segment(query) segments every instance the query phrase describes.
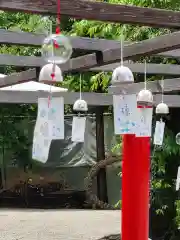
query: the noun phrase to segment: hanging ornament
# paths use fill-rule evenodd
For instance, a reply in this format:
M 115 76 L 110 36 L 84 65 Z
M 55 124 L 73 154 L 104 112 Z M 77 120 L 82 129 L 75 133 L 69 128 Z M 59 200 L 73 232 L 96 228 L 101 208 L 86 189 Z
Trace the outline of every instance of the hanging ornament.
M 89 111 L 88 110 L 87 102 L 86 101 L 82 99 L 77 99 L 79 100 L 76 100 L 73 106 L 73 110 L 76 112 L 81 113 Z
M 136 133 L 136 137 L 150 137 L 152 133 L 152 123 L 153 107 L 152 109 L 153 101 L 153 96 L 151 92 L 152 91 L 147 90 L 146 68 L 146 61 L 145 61 L 144 80 L 144 89 L 139 92 L 137 96 L 137 119 L 138 117 L 137 124 Z
M 127 67 L 122 65 L 122 66 L 117 67 L 113 72 L 112 77 L 112 81 L 111 79 L 112 84 L 121 83 L 133 83 L 134 81 L 134 79 L 132 71 Z
M 156 145 L 160 145 L 160 147 L 163 143 L 164 136 L 165 122 L 164 123 L 162 117 L 167 114 L 169 113 L 169 109 L 167 105 L 163 102 L 164 98 L 164 80 L 162 80 L 162 89 L 161 96 L 162 100 L 161 98 L 161 103 L 158 104 L 156 108 L 156 114 L 160 115 L 161 117 L 160 121 L 156 121 L 156 124 L 154 136 L 154 144 Z
M 123 35 L 122 33 L 121 40 L 121 65 L 115 69 L 114 70 L 112 76 L 111 84 L 112 82 L 112 84 L 125 83 L 133 83 L 134 81 L 134 77 L 132 71 L 127 67 L 123 65 Z
M 50 35 L 46 38 L 44 40 L 42 46 L 42 55 L 46 61 L 52 63 L 61 64 L 67 62 L 70 58 L 72 54 L 72 46 L 69 39 L 61 33 L 60 26 L 60 0 L 57 0 L 57 17 L 56 34 L 52 34 L 52 26 Z
M 78 112 L 78 116 L 74 116 L 73 118 L 72 127 L 72 141 L 75 142 L 84 142 L 85 129 L 86 125 L 86 117 L 81 116 L 81 114 L 87 112 L 88 110 L 88 106 L 86 101 L 82 99 L 81 86 L 81 75 L 80 78 L 80 98 L 74 102 L 73 109 L 77 114 Z
M 156 114 L 166 115 L 169 114 L 169 109 L 168 105 L 164 103 L 164 81 L 162 78 L 161 85 L 161 90 L 162 88 L 161 97 L 162 95 L 161 103 L 158 104 L 156 108 Z
M 147 86 L 146 71 L 146 62 L 145 60 L 145 65 L 144 80 L 144 89 L 143 89 L 138 93 L 137 98 L 137 102 L 138 106 L 152 106 L 153 104 L 153 96 L 150 90 L 147 90 Z
M 72 46 L 68 38 L 62 34 L 61 33 L 59 34 L 53 34 L 44 39 L 44 41 L 42 45 L 42 57 L 48 62 L 52 63 L 61 64 L 67 62 L 70 58 L 72 54 Z M 53 55 L 52 53 L 53 51 Z
M 73 110 L 78 113 L 83 113 L 88 111 L 88 106 L 86 101 L 82 99 L 82 94 L 81 90 L 82 86 L 81 88 L 82 84 L 82 79 L 80 74 L 80 98 L 77 100 L 75 102 L 73 106 Z
M 166 105 L 168 104 L 166 104 L 162 102 L 163 103 L 159 103 L 156 108 L 156 114 L 159 114 L 164 115 L 169 113 L 169 107 Z
M 151 92 L 152 91 L 146 90 L 148 89 L 144 89 L 140 91 L 137 96 L 137 104 L 141 106 L 152 106 L 153 102 L 153 96 Z
M 176 144 L 180 145 L 180 134 L 179 132 L 176 136 Z
M 40 82 L 49 83 L 58 82 L 62 82 L 63 80 L 62 72 L 60 68 L 56 65 L 53 63 L 49 63 L 42 67 L 41 72 L 40 70 L 39 80 Z

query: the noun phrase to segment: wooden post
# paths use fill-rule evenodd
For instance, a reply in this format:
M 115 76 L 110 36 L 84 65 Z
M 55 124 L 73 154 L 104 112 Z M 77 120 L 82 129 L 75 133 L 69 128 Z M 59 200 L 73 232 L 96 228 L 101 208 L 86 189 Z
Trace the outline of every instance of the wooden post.
M 96 112 L 96 143 L 97 161 L 99 161 L 105 159 L 105 154 L 104 137 L 104 117 L 103 115 L 104 111 L 104 107 L 102 106 L 98 106 Z M 97 194 L 99 199 L 105 202 L 108 202 L 107 187 L 106 170 L 104 167 L 102 170 L 101 168 L 99 172 L 97 175 Z

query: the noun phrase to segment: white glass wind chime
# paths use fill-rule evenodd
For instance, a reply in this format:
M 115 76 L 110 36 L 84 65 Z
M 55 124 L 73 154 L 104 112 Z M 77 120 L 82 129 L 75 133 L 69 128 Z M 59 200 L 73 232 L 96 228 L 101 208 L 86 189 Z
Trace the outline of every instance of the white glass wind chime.
M 134 112 L 136 108 L 136 95 L 127 95 L 124 91 L 119 95 L 113 95 L 113 100 L 114 120 L 114 126 L 115 134 L 129 134 L 134 132 L 134 127 L 136 119 L 133 117 L 135 117 L 135 113 Z M 115 86 L 126 84 L 129 84 L 134 82 L 134 77 L 131 70 L 123 64 L 123 39 L 124 37 L 122 33 L 121 36 L 121 59 L 120 66 L 115 69 L 112 74 L 112 78 L 111 83 Z
M 84 142 L 85 131 L 86 125 L 86 118 L 87 117 L 83 116 L 88 110 L 88 106 L 86 101 L 82 99 L 82 78 L 80 74 L 80 95 L 79 99 L 76 100 L 73 106 L 73 111 L 79 115 L 77 116 L 73 116 L 72 127 L 72 141 L 75 142 Z
M 162 78 L 161 83 L 161 90 L 162 88 L 161 97 L 161 103 L 158 104 L 156 108 L 156 113 L 160 118 L 160 120 L 158 121 L 156 121 L 156 123 L 154 135 L 154 145 L 157 146 L 162 146 L 164 137 L 165 123 L 163 120 L 163 117 L 169 113 L 169 108 L 167 104 L 165 103 L 164 102 L 164 81 Z
M 111 83 L 115 85 L 117 84 L 121 84 L 132 83 L 134 82 L 134 77 L 132 72 L 128 67 L 124 66 L 123 61 L 123 51 L 124 43 L 123 45 L 124 39 L 124 37 L 122 33 L 121 36 L 121 42 L 120 40 L 121 46 L 121 59 L 120 66 L 115 69 L 114 70 L 112 76 L 112 78 Z
M 122 90 L 121 95 L 113 95 L 114 120 L 115 134 L 136 134 L 136 136 L 147 136 L 151 135 L 152 112 L 152 108 L 147 108 L 148 106 L 152 106 L 153 101 L 153 97 L 151 92 L 146 88 L 146 61 L 145 64 L 145 85 L 144 89 L 139 92 L 137 96 L 134 94 L 126 94 L 126 92 Z M 131 70 L 127 67 L 123 65 L 123 34 L 121 37 L 121 65 L 114 70 L 112 76 L 112 84 L 115 86 L 121 84 L 123 88 L 123 84 L 129 84 L 134 82 L 134 78 Z M 137 108 L 137 105 L 143 107 L 141 108 Z
M 147 89 L 147 68 L 146 59 L 144 62 L 144 87 L 137 95 L 137 116 L 138 120 L 137 121 L 136 136 L 139 137 L 151 137 L 152 131 L 152 124 L 153 106 L 153 96 L 151 91 Z

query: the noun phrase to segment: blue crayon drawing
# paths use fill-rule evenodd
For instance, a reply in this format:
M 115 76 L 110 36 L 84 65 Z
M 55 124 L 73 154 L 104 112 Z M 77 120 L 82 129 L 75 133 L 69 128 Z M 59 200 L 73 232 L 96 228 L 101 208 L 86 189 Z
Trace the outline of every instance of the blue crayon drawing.
M 61 131 L 60 127 L 53 126 L 53 133 L 52 131 L 53 137 L 58 137 L 61 132 Z
M 53 120 L 55 116 L 56 110 L 53 108 L 51 108 L 48 113 L 48 118 L 49 120 Z
M 128 117 L 130 115 L 130 111 L 127 104 L 125 104 L 124 107 L 122 107 L 120 111 L 124 116 Z
M 121 130 L 122 133 L 127 133 L 131 132 L 132 128 L 136 126 L 136 123 L 129 120 L 118 118 L 119 126 Z
M 43 118 L 46 116 L 46 110 L 44 109 L 43 108 L 40 112 L 40 117 Z

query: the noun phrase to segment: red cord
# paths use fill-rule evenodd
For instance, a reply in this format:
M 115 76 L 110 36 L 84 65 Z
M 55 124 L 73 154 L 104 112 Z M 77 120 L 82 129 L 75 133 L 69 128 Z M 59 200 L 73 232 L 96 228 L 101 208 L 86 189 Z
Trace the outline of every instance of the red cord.
M 48 109 L 50 106 L 50 96 L 48 96 Z
M 57 23 L 56 30 L 56 34 L 60 34 L 61 30 L 60 32 L 60 0 L 57 0 Z

